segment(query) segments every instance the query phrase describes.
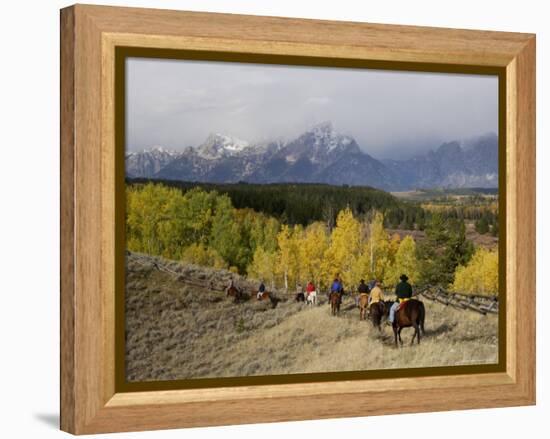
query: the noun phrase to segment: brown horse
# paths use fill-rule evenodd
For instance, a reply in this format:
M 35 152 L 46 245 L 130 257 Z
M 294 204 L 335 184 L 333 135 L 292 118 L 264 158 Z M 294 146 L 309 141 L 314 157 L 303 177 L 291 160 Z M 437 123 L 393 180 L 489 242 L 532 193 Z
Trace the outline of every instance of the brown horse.
M 338 314 L 339 314 L 340 310 L 341 298 L 341 294 L 337 292 L 331 292 L 329 296 L 329 300 L 331 307 L 331 314 L 334 316 Z
M 265 291 L 261 293 L 260 293 L 256 291 L 252 290 L 250 294 L 250 298 L 254 298 L 258 301 L 265 301 L 269 300 L 274 308 L 276 307 L 279 301 L 271 292 Z
M 360 311 L 360 320 L 366 320 L 366 317 L 368 309 L 368 301 L 369 297 L 368 294 L 363 293 L 359 295 L 358 303 Z
M 403 328 L 408 327 L 414 327 L 415 331 L 411 341 L 411 346 L 414 342 L 416 336 L 419 345 L 420 343 L 420 329 L 424 335 L 425 308 L 422 301 L 413 299 L 414 300 L 409 300 L 396 312 L 393 324 L 393 328 L 396 348 L 398 339 L 401 345 L 403 344 L 400 333 Z
M 234 286 L 232 286 L 228 288 L 226 293 L 226 297 L 233 297 L 235 302 L 237 302 L 241 301 L 245 299 L 245 295 L 242 290 Z
M 389 308 L 390 308 L 393 302 L 387 303 L 382 301 L 380 302 L 376 302 L 371 304 L 370 309 L 370 318 L 372 323 L 374 327 L 377 327 L 381 332 L 382 330 L 381 323 L 383 318 L 387 316 L 389 312 Z

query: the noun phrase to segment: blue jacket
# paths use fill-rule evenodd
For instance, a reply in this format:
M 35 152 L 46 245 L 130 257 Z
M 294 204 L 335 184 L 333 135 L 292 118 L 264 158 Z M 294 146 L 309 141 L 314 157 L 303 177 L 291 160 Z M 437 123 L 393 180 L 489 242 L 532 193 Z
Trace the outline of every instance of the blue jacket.
M 332 284 L 331 288 L 331 292 L 340 292 L 342 290 L 342 286 L 340 282 L 338 281 L 334 281 Z

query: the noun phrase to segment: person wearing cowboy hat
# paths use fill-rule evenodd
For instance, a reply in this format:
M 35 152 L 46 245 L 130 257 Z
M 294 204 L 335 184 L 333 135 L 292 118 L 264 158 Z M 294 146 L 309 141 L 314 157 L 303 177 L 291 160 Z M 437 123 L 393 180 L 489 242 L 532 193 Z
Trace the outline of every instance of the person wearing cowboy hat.
M 385 300 L 383 291 L 381 287 L 381 283 L 378 279 L 374 281 L 375 286 L 374 287 L 371 291 L 369 299 L 369 310 L 371 305 L 375 303 L 382 302 Z
M 389 313 L 388 324 L 393 324 L 394 318 L 397 311 L 401 303 L 407 301 L 412 297 L 413 293 L 411 285 L 408 282 L 408 278 L 404 273 L 400 277 L 400 282 L 396 286 L 395 293 L 397 300 L 392 306 Z

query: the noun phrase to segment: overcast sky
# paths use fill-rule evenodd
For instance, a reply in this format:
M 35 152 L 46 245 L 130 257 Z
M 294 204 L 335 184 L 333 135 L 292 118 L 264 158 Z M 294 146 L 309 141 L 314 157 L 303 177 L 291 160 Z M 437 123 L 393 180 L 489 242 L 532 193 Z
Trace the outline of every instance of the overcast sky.
M 407 158 L 434 148 L 444 141 L 465 139 L 489 132 L 498 133 L 498 80 L 496 76 L 384 71 L 378 70 L 306 67 L 214 62 L 129 58 L 127 62 L 127 149 L 138 150 L 158 145 L 177 150 L 201 144 L 210 133 L 222 133 L 252 142 L 275 138 L 292 138 L 319 122 L 332 121 L 335 130 L 354 137 L 362 149 L 376 158 Z

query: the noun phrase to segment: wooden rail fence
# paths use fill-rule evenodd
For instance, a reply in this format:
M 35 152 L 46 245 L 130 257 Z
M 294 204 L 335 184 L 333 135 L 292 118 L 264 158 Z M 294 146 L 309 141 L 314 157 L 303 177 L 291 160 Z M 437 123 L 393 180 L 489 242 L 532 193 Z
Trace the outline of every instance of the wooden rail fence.
M 449 292 L 440 287 L 428 286 L 418 290 L 417 294 L 429 300 L 441 303 L 447 306 L 451 306 L 458 309 L 475 311 L 484 315 L 491 313 L 498 314 L 499 306 L 498 297 L 496 296 L 473 295 L 454 292 Z

